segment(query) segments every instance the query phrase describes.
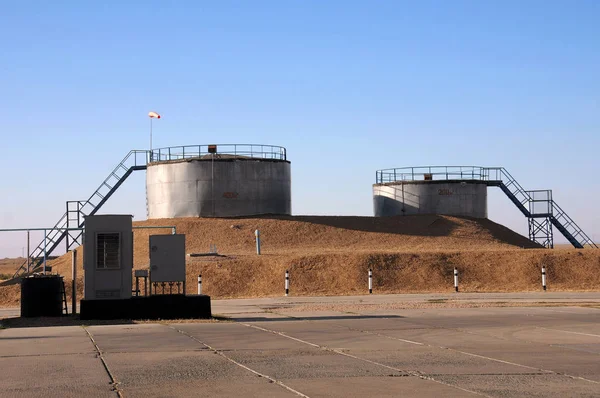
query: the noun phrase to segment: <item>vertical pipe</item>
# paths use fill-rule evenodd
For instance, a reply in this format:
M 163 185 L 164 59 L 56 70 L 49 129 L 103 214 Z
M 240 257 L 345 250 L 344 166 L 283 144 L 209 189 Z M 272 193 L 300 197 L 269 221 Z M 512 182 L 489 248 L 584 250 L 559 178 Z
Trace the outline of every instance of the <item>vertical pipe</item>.
M 458 272 L 457 268 L 454 268 L 454 283 L 455 291 L 458 292 Z
M 44 249 L 43 268 L 43 272 L 45 275 L 46 270 L 47 260 L 47 231 L 45 228 L 44 233 Z
M 258 229 L 256 231 L 255 229 L 256 247 L 256 251 L 257 255 L 260 255 L 261 253 L 261 248 L 260 233 Z
M 372 269 L 369 269 L 368 274 L 368 284 L 369 294 L 372 294 Z
M 29 275 L 30 269 L 30 232 L 28 229 L 27 234 L 27 272 Z
M 76 286 L 77 264 L 77 254 L 76 250 L 73 250 L 72 253 L 72 298 L 71 296 L 72 302 L 72 314 L 75 315 L 77 310 Z
M 542 282 L 543 290 L 545 291 L 547 290 L 546 283 L 546 270 L 545 266 L 542 266 Z
M 198 275 L 198 295 L 201 295 L 202 293 L 202 279 L 201 275 Z
M 212 205 L 212 215 L 214 218 L 215 214 L 215 204 L 214 185 L 214 153 L 212 153 L 211 156 L 211 185 Z
M 287 269 L 285 272 L 285 296 L 287 297 L 289 294 L 289 272 Z

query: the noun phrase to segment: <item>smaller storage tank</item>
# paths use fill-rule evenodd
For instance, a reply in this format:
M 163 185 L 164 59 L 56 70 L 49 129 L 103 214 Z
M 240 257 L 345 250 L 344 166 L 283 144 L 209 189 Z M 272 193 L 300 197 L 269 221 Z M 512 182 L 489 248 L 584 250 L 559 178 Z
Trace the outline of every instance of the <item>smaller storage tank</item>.
M 374 216 L 412 215 L 421 214 L 433 214 L 487 218 L 487 184 L 480 168 L 472 166 L 443 166 L 439 167 L 416 167 L 381 170 L 377 171 L 377 183 L 373 185 Z
M 58 317 L 63 315 L 63 277 L 56 275 L 44 275 L 42 276 L 32 276 L 21 279 L 21 317 Z

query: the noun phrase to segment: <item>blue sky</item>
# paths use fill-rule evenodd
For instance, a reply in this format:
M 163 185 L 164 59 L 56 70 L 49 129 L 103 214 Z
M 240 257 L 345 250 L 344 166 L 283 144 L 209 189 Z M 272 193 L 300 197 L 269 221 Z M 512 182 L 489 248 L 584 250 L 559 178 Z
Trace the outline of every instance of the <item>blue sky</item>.
M 526 189 L 554 189 L 554 199 L 590 234 L 600 241 L 598 154 L 600 139 L 600 2 L 594 1 L 237 1 L 109 1 L 3 2 L 0 17 L 0 35 L 4 38 L 0 55 L 0 132 L 2 147 L 0 165 L 5 179 L 0 197 L 0 228 L 52 226 L 64 211 L 64 201 L 87 198 L 128 150 L 148 148 L 148 111 L 156 110 L 164 117 L 155 123 L 154 146 L 219 143 L 262 143 L 286 146 L 293 165 L 293 214 L 371 215 L 373 178 L 377 169 L 418 165 L 469 164 L 506 167 Z M 144 174 L 139 172 L 107 204 L 104 211 L 132 213 L 136 219 L 145 219 Z M 524 234 L 528 223 L 501 192 L 490 191 L 489 217 Z M 0 234 L 0 257 L 20 255 L 25 234 Z

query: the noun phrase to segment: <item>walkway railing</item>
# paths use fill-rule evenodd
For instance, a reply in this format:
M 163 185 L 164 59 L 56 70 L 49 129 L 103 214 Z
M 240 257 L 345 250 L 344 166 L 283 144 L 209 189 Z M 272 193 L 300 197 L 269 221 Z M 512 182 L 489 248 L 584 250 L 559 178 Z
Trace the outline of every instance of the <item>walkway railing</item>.
M 476 166 L 423 166 L 421 167 L 408 167 L 378 170 L 376 173 L 376 183 L 386 183 L 406 181 L 422 181 L 427 179 L 436 180 L 489 180 L 489 171 L 496 168 L 487 168 Z
M 193 158 L 199 158 L 213 155 L 217 158 L 224 155 L 235 158 L 243 158 L 281 160 L 287 160 L 286 148 L 277 146 L 258 144 L 216 144 L 214 145 L 199 145 L 181 146 L 153 149 L 150 153 L 150 162 L 178 160 Z

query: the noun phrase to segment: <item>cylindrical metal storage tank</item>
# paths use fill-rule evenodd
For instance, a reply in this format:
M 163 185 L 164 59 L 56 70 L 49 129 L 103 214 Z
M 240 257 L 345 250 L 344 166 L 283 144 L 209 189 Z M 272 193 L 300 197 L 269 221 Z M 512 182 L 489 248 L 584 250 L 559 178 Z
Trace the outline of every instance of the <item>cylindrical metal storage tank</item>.
M 23 278 L 21 282 L 21 317 L 38 317 L 42 316 L 53 317 L 63 316 L 63 277 L 56 275 L 50 275 L 46 276 L 36 276 Z
M 248 216 L 266 214 L 291 215 L 291 174 L 290 163 L 287 159 L 285 148 L 262 145 L 212 145 L 204 146 L 167 148 L 153 151 L 153 161 L 148 165 L 146 185 L 147 191 L 148 219 L 187 217 L 219 217 Z
M 374 216 L 412 215 L 421 214 L 433 214 L 487 218 L 487 184 L 482 175 L 475 172 L 477 168 L 468 173 L 463 166 L 459 172 L 454 172 L 452 166 L 448 172 L 448 167 L 444 166 L 443 171 L 437 172 L 438 168 L 425 168 L 425 172 L 420 168 L 392 169 L 393 173 L 387 170 L 377 171 L 377 183 L 373 185 L 373 194 Z

